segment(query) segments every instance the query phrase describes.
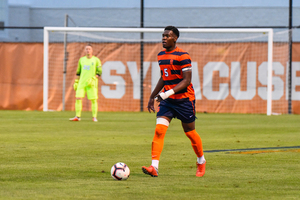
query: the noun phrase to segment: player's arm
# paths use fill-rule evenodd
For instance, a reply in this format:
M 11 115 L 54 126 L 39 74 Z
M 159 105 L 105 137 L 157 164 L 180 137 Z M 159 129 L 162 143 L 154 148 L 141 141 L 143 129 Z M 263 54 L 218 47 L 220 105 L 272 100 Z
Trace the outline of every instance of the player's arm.
M 164 86 L 164 82 L 162 77 L 161 76 L 157 83 L 155 88 L 151 94 L 148 102 L 148 106 L 147 107 L 149 112 L 151 113 L 151 111 L 155 112 L 154 104 L 154 100 L 156 96 L 157 98 L 158 93 L 161 91 Z
M 79 78 L 80 80 L 81 68 L 80 59 L 79 59 L 76 72 L 76 78 L 73 85 L 74 90 L 76 91 L 78 86 Z
M 99 62 L 96 68 L 96 77 L 99 78 L 102 74 L 102 64 L 100 59 L 97 61 Z
M 78 76 L 80 76 L 81 72 L 81 61 L 80 63 L 81 59 L 79 59 L 77 67 L 76 74 Z

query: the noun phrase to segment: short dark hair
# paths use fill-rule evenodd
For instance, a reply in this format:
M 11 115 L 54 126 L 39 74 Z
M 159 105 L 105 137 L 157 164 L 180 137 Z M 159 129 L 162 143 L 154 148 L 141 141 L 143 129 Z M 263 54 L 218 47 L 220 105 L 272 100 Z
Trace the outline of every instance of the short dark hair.
M 178 29 L 174 26 L 167 26 L 167 28 L 166 26 L 164 30 L 171 30 L 177 37 L 178 39 L 180 34 Z

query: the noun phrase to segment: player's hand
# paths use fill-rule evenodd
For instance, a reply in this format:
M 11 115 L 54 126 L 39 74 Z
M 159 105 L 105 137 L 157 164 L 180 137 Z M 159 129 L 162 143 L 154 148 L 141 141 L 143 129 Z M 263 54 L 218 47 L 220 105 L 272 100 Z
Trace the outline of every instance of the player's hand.
M 95 76 L 96 77 L 92 77 L 92 80 L 91 87 L 96 88 L 97 86 L 97 77 Z
M 153 113 L 155 113 L 154 103 L 154 99 L 152 98 L 150 98 L 148 102 L 148 106 L 147 107 L 150 114 L 152 110 Z
M 86 86 L 93 88 L 96 87 L 97 79 L 95 76 L 87 80 Z
M 73 87 L 76 92 L 77 89 L 79 80 L 77 79 L 75 79 L 73 86 Z
M 155 100 L 158 102 L 161 102 L 163 100 L 159 94 L 155 96 Z
M 101 76 L 102 74 L 102 67 L 99 67 L 99 71 L 97 75 Z

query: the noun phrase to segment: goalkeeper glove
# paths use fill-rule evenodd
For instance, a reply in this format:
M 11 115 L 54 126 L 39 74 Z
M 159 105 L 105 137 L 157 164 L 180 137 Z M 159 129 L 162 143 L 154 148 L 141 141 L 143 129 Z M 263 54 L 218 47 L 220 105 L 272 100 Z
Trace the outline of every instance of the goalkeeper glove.
M 76 92 L 77 89 L 79 80 L 77 79 L 75 79 L 73 86 L 73 87 Z
M 98 73 L 97 73 L 100 77 L 102 74 L 102 67 L 99 67 L 98 69 Z
M 93 78 L 88 79 L 87 84 L 88 87 L 96 87 L 96 83 L 97 79 L 96 77 L 91 77 Z

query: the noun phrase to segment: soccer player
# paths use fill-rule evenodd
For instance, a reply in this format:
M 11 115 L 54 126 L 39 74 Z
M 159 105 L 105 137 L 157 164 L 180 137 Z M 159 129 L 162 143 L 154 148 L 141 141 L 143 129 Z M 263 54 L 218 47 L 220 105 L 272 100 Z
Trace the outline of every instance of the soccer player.
M 80 121 L 81 114 L 82 108 L 82 100 L 85 96 L 85 93 L 87 93 L 87 98 L 91 101 L 91 105 L 93 121 L 95 122 L 99 121 L 97 120 L 98 102 L 97 103 L 98 95 L 98 80 L 97 78 L 101 76 L 102 72 L 102 65 L 100 59 L 94 56 L 93 55 L 93 47 L 88 43 L 85 47 L 85 51 L 86 55 L 80 58 L 78 62 L 78 66 L 76 75 L 77 77 L 73 86 L 76 93 L 76 100 L 75 105 L 76 117 L 68 119 L 71 121 Z
M 161 72 L 161 76 L 155 88 L 150 96 L 148 104 L 148 110 L 151 114 L 151 111 L 155 112 L 154 104 L 154 100 L 160 102 L 157 116 L 155 132 L 152 143 L 152 148 L 151 152 L 152 156 L 152 163 L 150 167 L 142 167 L 143 172 L 154 177 L 158 177 L 158 169 L 160 157 L 163 148 L 165 135 L 172 118 L 178 118 L 181 122 L 184 131 L 186 135 L 190 140 L 194 151 L 197 156 L 197 166 L 196 177 L 202 177 L 205 173 L 205 169 L 206 161 L 203 152 L 202 141 L 195 129 L 195 96 L 193 87 L 191 81 L 192 73 L 191 58 L 187 52 L 176 46 L 176 42 L 179 37 L 179 32 L 177 28 L 173 26 L 166 26 L 162 35 L 162 44 L 165 49 L 159 53 L 157 57 Z

